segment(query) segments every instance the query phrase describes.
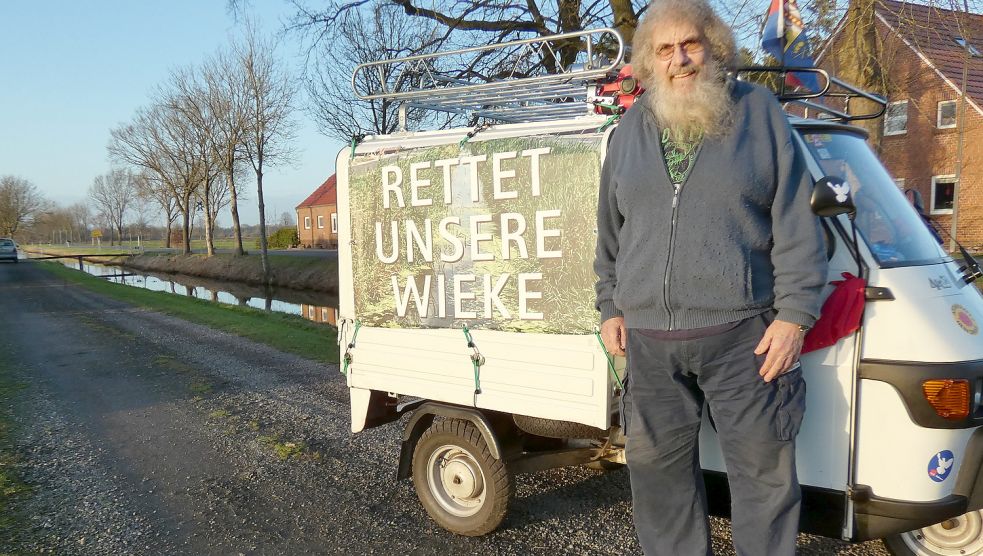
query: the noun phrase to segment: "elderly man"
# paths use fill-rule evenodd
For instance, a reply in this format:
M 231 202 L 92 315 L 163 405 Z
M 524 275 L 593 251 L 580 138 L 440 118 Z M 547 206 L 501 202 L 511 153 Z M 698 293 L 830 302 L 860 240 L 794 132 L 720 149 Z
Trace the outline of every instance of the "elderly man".
M 623 411 L 636 531 L 646 554 L 674 556 L 711 554 L 705 490 L 699 461 L 698 438 L 704 404 L 708 405 L 725 459 L 733 502 L 733 538 L 738 554 L 756 556 L 794 554 L 800 499 L 795 467 L 795 440 L 805 408 L 805 387 L 797 362 L 804 335 L 817 318 L 826 271 L 823 238 L 808 201 L 813 185 L 779 104 L 766 89 L 726 77 L 725 69 L 736 55 L 733 35 L 705 0 L 654 0 L 634 38 L 632 67 L 648 91 L 623 118 L 609 147 L 601 177 L 595 269 L 602 338 L 609 352 L 628 356 L 628 382 Z

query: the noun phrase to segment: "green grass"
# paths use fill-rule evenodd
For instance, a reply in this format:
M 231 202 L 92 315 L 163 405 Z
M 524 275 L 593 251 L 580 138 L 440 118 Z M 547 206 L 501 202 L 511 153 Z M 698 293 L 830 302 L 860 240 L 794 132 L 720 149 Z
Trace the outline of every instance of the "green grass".
M 331 326 L 313 323 L 298 316 L 276 313 L 245 307 L 222 305 L 202 300 L 111 283 L 56 263 L 40 263 L 41 267 L 62 279 L 76 283 L 90 290 L 130 304 L 146 308 L 247 338 L 302 357 L 326 363 L 339 363 L 336 343 L 337 330 Z
M 18 456 L 14 448 L 12 411 L 13 407 L 13 400 L 25 386 L 16 379 L 10 365 L 11 357 L 5 353 L 0 353 L 0 538 L 13 538 L 27 526 L 25 515 L 16 510 L 17 500 L 29 493 L 29 488 L 21 479 L 17 472 Z
M 284 440 L 276 435 L 262 435 L 257 438 L 262 443 L 270 446 L 279 459 L 283 460 L 287 460 L 292 458 L 296 459 L 308 455 L 316 459 L 320 457 L 316 452 L 308 453 L 308 447 L 304 442 L 300 441 L 293 442 Z

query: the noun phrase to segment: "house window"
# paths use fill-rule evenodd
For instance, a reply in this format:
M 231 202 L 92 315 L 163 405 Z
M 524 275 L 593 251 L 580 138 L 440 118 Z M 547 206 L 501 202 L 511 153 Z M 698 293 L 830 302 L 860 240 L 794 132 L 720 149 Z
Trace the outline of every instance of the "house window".
M 336 234 L 337 232 L 338 234 L 338 226 L 337 213 L 332 213 L 331 216 L 331 232 Z
M 328 308 L 321 308 L 321 318 L 323 322 L 327 322 L 329 321 L 328 314 L 329 316 L 328 309 Z
M 318 229 L 322 229 L 324 228 L 323 215 L 318 215 L 317 218 L 317 225 Z
M 305 229 L 311 229 L 311 219 L 309 216 L 305 216 L 304 219 L 304 225 Z
M 906 134 L 907 127 L 908 105 L 908 100 L 888 104 L 885 114 L 884 127 L 884 136 Z
M 943 176 L 933 176 L 932 180 L 931 203 L 930 212 L 934 215 L 952 214 L 955 195 L 955 191 L 956 181 L 955 176 L 949 175 Z
M 937 127 L 940 129 L 944 129 L 955 128 L 957 125 L 957 100 L 948 100 L 938 102 L 937 121 Z
M 978 58 L 983 57 L 983 53 L 982 53 L 973 45 L 968 43 L 962 36 L 957 36 L 953 37 L 954 41 L 960 46 L 965 49 L 970 56 L 974 58 Z
M 895 184 L 899 189 L 899 190 L 904 191 L 905 189 L 905 178 L 897 178 L 893 180 Z
M 313 320 L 315 317 L 315 307 L 313 306 L 308 306 L 308 317 Z

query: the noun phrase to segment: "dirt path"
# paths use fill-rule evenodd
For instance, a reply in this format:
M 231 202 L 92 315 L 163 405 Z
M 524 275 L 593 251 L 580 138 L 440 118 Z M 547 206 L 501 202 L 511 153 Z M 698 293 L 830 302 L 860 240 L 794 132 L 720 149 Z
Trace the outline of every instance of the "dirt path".
M 480 539 L 456 537 L 436 527 L 421 508 L 408 482 L 394 483 L 399 427 L 394 425 L 351 436 L 347 392 L 337 368 L 322 366 L 210 329 L 117 303 L 52 278 L 32 264 L 0 265 L 0 355 L 28 385 L 16 402 L 18 446 L 24 457 L 23 473 L 36 492 L 26 505 L 29 527 L 14 539 L 0 539 L 0 552 L 74 554 L 639 554 L 631 527 L 627 473 L 604 473 L 578 468 L 520 476 L 510 517 L 499 532 Z M 853 546 L 803 535 L 801 554 L 884 554 L 879 544 Z M 727 522 L 716 520 L 715 539 L 719 554 L 730 554 Z

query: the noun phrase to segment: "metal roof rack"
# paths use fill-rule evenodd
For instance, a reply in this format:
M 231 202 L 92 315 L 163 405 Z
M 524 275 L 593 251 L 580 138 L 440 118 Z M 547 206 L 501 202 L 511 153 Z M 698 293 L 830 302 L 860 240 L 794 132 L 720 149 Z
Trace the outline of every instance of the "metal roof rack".
M 507 122 L 529 122 L 581 116 L 592 113 L 593 107 L 587 104 L 588 86 L 603 78 L 616 74 L 624 57 L 625 46 L 621 35 L 612 28 L 596 29 L 514 41 L 493 45 L 426 54 L 362 64 L 354 69 L 351 86 L 360 100 L 390 99 L 403 101 L 406 108 L 420 108 Z M 450 68 L 468 67 L 475 62 L 489 56 L 507 57 L 510 61 L 510 68 L 504 78 L 489 82 L 473 82 L 454 77 L 454 70 L 444 70 L 442 66 Z M 560 46 L 571 41 L 580 41 L 584 45 L 576 64 L 563 68 L 560 59 Z M 542 68 L 547 65 L 560 68 L 560 73 L 548 73 Z M 616 49 L 616 53 L 610 60 L 601 54 Z M 542 69 L 531 75 L 525 73 L 530 66 Z
M 624 40 L 616 30 L 609 28 L 595 29 L 513 41 L 499 44 L 404 57 L 361 64 L 353 72 L 352 87 L 358 99 L 402 101 L 401 109 L 416 108 L 483 118 L 487 120 L 513 123 L 552 120 L 589 115 L 594 112 L 592 85 L 614 77 L 621 67 L 625 53 Z M 746 79 L 750 74 L 779 73 L 778 90 L 773 92 L 781 102 L 800 106 L 816 112 L 819 118 L 843 122 L 876 118 L 885 112 L 886 100 L 833 77 L 824 69 L 780 66 L 748 66 L 734 69 L 732 73 L 739 79 Z M 495 57 L 509 60 L 509 70 L 499 80 L 474 82 L 458 77 L 460 72 L 452 68 L 472 67 L 481 60 Z M 786 77 L 803 73 L 815 75 L 823 83 L 818 92 L 787 88 Z M 582 42 L 582 49 L 575 64 L 564 67 L 560 59 L 560 47 L 572 41 Z M 863 99 L 873 102 L 878 108 L 860 114 L 850 113 L 850 102 L 854 99 Z M 546 73 L 548 65 L 559 69 L 559 73 Z M 601 53 L 615 51 L 613 58 L 608 59 Z M 828 103 L 829 99 L 839 99 L 836 106 Z
M 790 67 L 786 66 L 748 66 L 734 69 L 734 75 L 741 80 L 746 74 L 761 73 L 779 73 L 779 90 L 773 91 L 780 102 L 797 105 L 816 112 L 818 118 L 842 122 L 879 118 L 886 109 L 887 101 L 881 96 L 866 92 L 831 75 L 825 70 L 818 68 Z M 808 73 L 822 78 L 822 85 L 819 91 L 788 90 L 787 77 L 798 73 Z M 850 114 L 850 102 L 854 99 L 865 99 L 877 105 L 874 110 L 856 114 Z M 825 102 L 831 99 L 839 99 L 843 108 L 832 106 Z

